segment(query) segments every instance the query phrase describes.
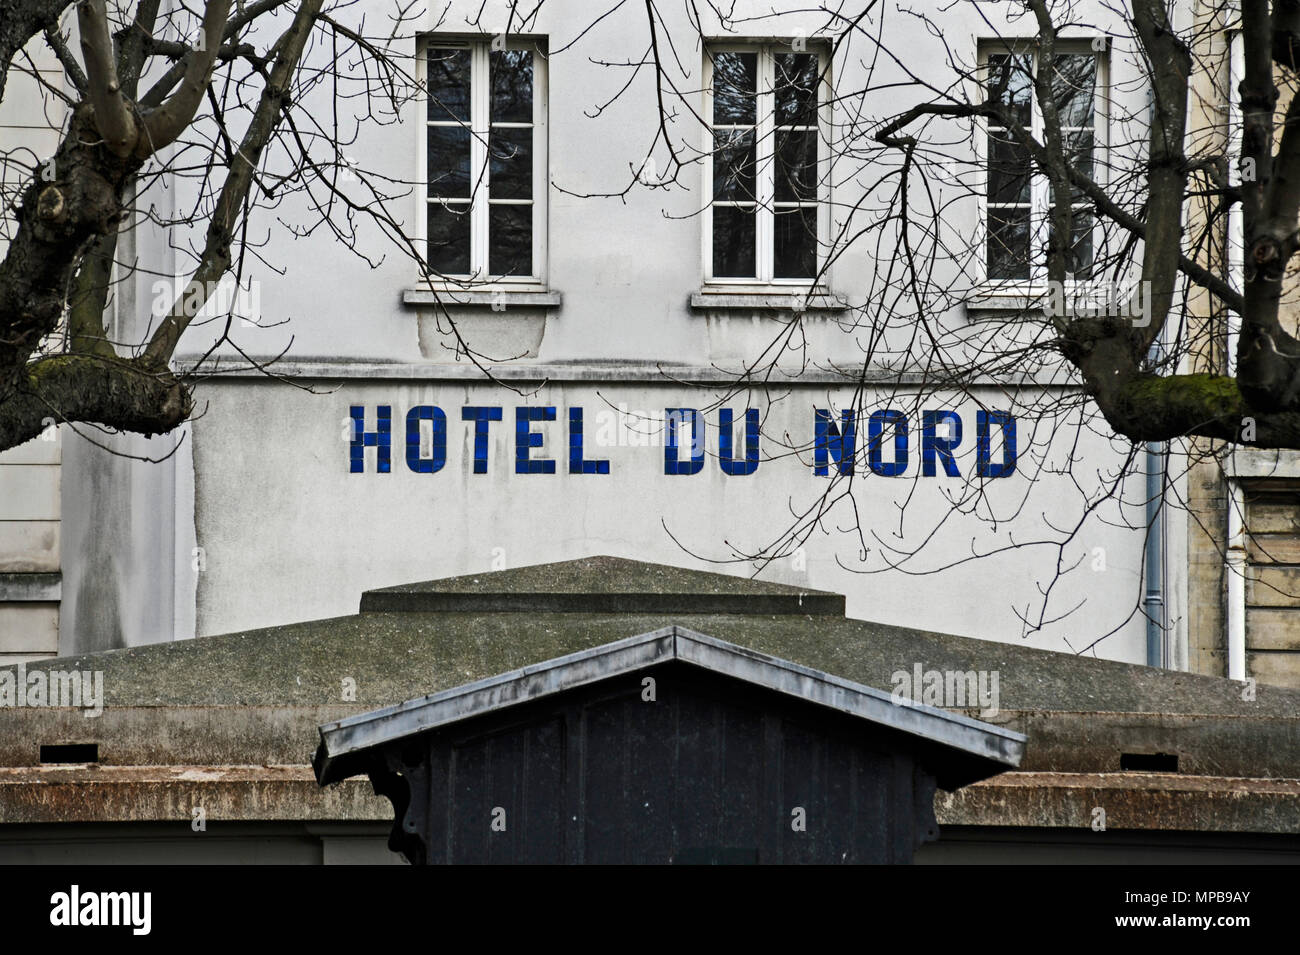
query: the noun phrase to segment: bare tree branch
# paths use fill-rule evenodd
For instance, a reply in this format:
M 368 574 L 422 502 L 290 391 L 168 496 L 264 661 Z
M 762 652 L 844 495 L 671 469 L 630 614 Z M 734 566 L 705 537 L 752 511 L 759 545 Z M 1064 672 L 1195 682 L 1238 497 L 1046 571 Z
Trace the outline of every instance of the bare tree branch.
M 270 139 L 287 104 L 293 79 L 316 17 L 319 13 L 322 0 L 303 0 L 291 25 L 276 45 L 279 51 L 246 134 L 240 145 L 210 220 L 205 245 L 189 288 L 181 291 L 172 310 L 155 331 L 143 356 L 147 363 L 161 367 L 172 355 L 181 336 L 195 314 L 195 301 L 205 301 L 216 283 L 229 270 L 235 223 L 246 203 L 262 151 Z
M 188 125 L 202 101 L 220 50 L 231 0 L 207 0 L 200 35 L 201 43 L 189 60 L 179 87 L 157 108 L 144 115 L 145 135 L 138 148 L 146 149 L 148 155 L 173 142 Z
M 77 7 L 82 49 L 86 67 L 87 97 L 94 110 L 94 123 L 109 149 L 120 157 L 126 157 L 136 148 L 137 129 L 130 105 L 122 92 L 117 73 L 113 47 L 104 0 L 79 0 Z
M 63 36 L 56 27 L 47 27 L 44 32 L 47 44 L 56 55 L 72 83 L 77 90 L 84 94 L 88 91 L 89 82 L 83 70 L 69 49 Z

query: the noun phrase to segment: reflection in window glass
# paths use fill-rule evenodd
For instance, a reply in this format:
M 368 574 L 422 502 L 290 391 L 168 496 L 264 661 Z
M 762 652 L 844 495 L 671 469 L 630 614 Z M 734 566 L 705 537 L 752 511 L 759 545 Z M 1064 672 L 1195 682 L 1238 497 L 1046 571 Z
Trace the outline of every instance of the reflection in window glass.
M 1033 247 L 1036 221 L 1040 247 L 1045 244 L 1044 227 L 1058 199 L 1046 177 L 1039 173 L 1011 128 L 1015 123 L 1031 134 L 1042 125 L 1042 109 L 1033 86 L 1039 58 L 1032 52 L 996 52 L 986 57 L 988 99 L 1007 108 L 1007 116 L 989 119 L 986 142 L 987 184 L 986 190 L 987 220 L 985 259 L 989 279 L 1026 280 L 1040 274 L 1045 264 L 1044 249 Z M 1051 79 L 1051 105 L 1057 110 L 1067 162 L 1082 174 L 1096 181 L 1098 157 L 1096 149 L 1099 114 L 1097 89 L 1100 59 L 1094 52 L 1057 53 Z M 1067 272 L 1074 279 L 1089 279 L 1094 269 L 1096 219 L 1081 189 L 1073 186 L 1069 198 L 1072 220 Z
M 819 58 L 816 54 L 804 53 L 780 53 L 775 56 L 775 104 L 777 124 L 787 126 L 816 126 L 817 94 L 820 79 Z
M 722 206 L 713 206 L 713 275 L 720 277 L 752 277 L 755 273 L 755 214 L 753 209 Z
M 816 130 L 793 130 L 777 129 L 776 134 L 776 159 L 775 198 L 778 203 L 787 202 L 815 201 L 817 193 L 818 134 Z
M 1057 56 L 1055 69 L 1052 80 L 1053 99 L 1063 127 L 1092 127 L 1095 113 L 1094 101 L 1097 61 L 1094 55 L 1067 54 Z
M 533 120 L 533 55 L 531 51 L 521 50 L 504 50 L 491 52 L 491 80 L 492 92 L 490 118 L 492 123 L 510 122 L 531 124 Z
M 988 213 L 988 273 L 991 278 L 1010 279 L 1028 279 L 1030 275 L 1029 236 L 1030 213 L 1028 208 L 990 207 Z
M 757 53 L 722 52 L 714 55 L 713 64 L 713 122 L 715 126 L 736 125 L 754 126 L 756 119 L 757 69 Z
M 492 275 L 500 276 L 532 274 L 531 252 L 532 248 L 532 211 L 530 205 L 512 204 L 492 204 L 489 213 L 489 233 L 492 239 L 489 255 L 489 270 Z
M 817 207 L 799 207 L 778 210 L 775 217 L 775 262 L 774 275 L 778 278 L 806 278 L 814 276 L 817 270 Z
M 505 277 L 533 275 L 537 161 L 535 110 L 536 61 L 533 49 L 492 50 L 489 43 L 472 43 L 463 48 L 429 48 L 426 55 L 428 93 L 427 126 L 428 264 L 432 271 L 451 276 Z M 476 87 L 474 77 L 486 78 Z
M 427 258 L 431 267 L 443 274 L 467 274 L 470 270 L 470 208 L 468 204 L 451 205 L 435 201 L 428 204 L 428 227 Z
M 428 131 L 427 168 L 429 197 L 434 198 L 470 198 L 470 129 L 462 126 L 431 126 Z
M 987 198 L 990 203 L 1028 205 L 1030 201 L 1030 187 L 1031 161 L 1027 150 L 1018 143 L 1008 138 L 1008 134 L 1003 131 L 989 132 L 987 139 L 989 168 Z
M 988 57 L 989 85 L 989 100 L 1008 107 L 1014 121 L 1027 128 L 1031 125 L 1031 106 L 1033 94 L 1032 59 L 1029 55 L 994 54 Z
M 427 117 L 429 121 L 453 120 L 463 122 L 469 122 L 470 51 L 463 49 L 430 49 L 427 54 L 428 90 Z
M 755 201 L 755 132 L 751 130 L 725 130 L 715 132 L 714 186 L 714 200 L 750 202 Z
M 489 180 L 492 199 L 532 199 L 533 162 L 532 153 L 532 129 L 494 128 L 489 141 Z
M 711 228 L 711 275 L 716 278 L 783 279 L 813 279 L 818 273 L 820 164 L 823 152 L 819 93 L 825 81 L 820 54 L 759 46 L 751 51 L 713 51 L 711 83 L 713 132 Z

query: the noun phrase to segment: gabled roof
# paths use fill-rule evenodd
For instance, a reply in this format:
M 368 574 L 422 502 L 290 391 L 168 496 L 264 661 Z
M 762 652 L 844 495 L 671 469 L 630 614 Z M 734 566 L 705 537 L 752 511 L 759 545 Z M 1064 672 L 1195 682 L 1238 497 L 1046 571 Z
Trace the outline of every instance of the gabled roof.
M 879 726 L 906 733 L 944 749 L 962 765 L 950 772 L 937 771 L 946 789 L 984 778 L 1020 764 L 1026 737 L 1018 733 L 929 706 L 895 703 L 888 693 L 677 626 L 670 626 L 352 717 L 320 726 L 321 743 L 313 763 L 321 785 L 361 772 L 361 766 L 349 756 L 455 723 L 674 660 L 819 705 Z

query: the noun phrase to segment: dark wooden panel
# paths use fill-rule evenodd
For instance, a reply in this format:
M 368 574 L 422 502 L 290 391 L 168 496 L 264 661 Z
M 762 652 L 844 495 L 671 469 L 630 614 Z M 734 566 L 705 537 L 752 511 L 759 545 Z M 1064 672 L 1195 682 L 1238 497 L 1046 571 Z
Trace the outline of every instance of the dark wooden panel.
M 785 720 L 782 725 L 781 771 L 782 777 L 782 797 L 781 813 L 783 820 L 780 861 L 787 864 L 818 862 L 818 837 L 824 830 L 826 824 L 825 801 L 825 739 L 812 728 Z M 803 810 L 804 832 L 794 831 L 796 810 Z
M 564 860 L 567 828 L 564 824 L 565 812 L 565 785 L 567 748 L 563 720 L 558 716 L 527 728 L 525 763 L 526 771 L 522 778 L 518 861 L 526 863 L 556 863 Z
M 584 708 L 585 738 L 583 742 L 588 768 L 584 775 L 585 803 L 582 819 L 584 834 L 584 859 L 593 863 L 616 863 L 624 858 L 623 835 L 627 827 L 627 766 L 626 705 L 623 700 L 601 702 Z
M 855 861 L 860 852 L 856 841 L 858 789 L 855 778 L 855 759 L 858 747 L 853 747 L 837 736 L 826 739 L 824 792 L 822 812 L 824 816 L 816 830 L 818 841 L 817 858 L 838 862 Z
M 429 746 L 421 768 L 423 778 L 418 792 L 412 794 L 418 798 L 421 792 L 426 795 L 423 803 L 425 810 L 422 818 L 413 818 L 412 822 L 423 832 L 427 833 L 426 842 L 430 864 L 444 863 L 450 859 L 453 827 L 449 801 L 449 788 L 445 781 L 452 777 L 452 749 L 445 746 Z
M 676 766 L 677 750 L 675 697 L 670 686 L 656 685 L 656 700 L 651 702 L 641 700 L 639 680 L 635 685 L 636 693 L 626 703 L 627 752 L 629 756 L 624 777 L 628 793 L 634 794 L 627 804 L 626 816 L 625 861 L 639 864 L 671 862 L 674 828 L 674 803 L 677 778 L 675 773 L 664 768 Z
M 901 735 L 788 697 L 677 664 L 655 668 L 656 700 L 642 699 L 641 675 L 610 680 L 504 713 L 480 717 L 421 738 L 427 750 L 417 788 L 429 787 L 409 819 L 429 838 L 431 862 L 783 862 L 825 863 L 910 861 L 915 846 L 914 759 Z M 505 810 L 505 831 L 492 831 L 493 809 Z M 792 828 L 794 808 L 802 809 L 803 830 Z
M 722 797 L 720 782 L 721 735 L 719 723 L 722 716 L 715 702 L 701 697 L 686 687 L 680 677 L 665 675 L 658 680 L 660 688 L 669 693 L 676 720 L 676 762 L 664 767 L 664 772 L 673 775 L 675 783 L 674 813 L 676 848 L 694 849 L 724 845 L 718 819 Z
M 455 747 L 452 752 L 451 768 L 447 781 L 450 790 L 451 818 L 451 833 L 449 861 L 455 864 L 479 863 L 487 861 L 490 812 L 487 789 L 487 756 L 485 740 L 473 740 Z
M 889 862 L 897 858 L 910 858 L 912 848 L 910 840 L 911 824 L 906 818 L 896 819 L 890 808 L 892 785 L 895 757 L 860 748 L 854 754 L 855 807 L 853 837 L 855 854 L 846 861 L 863 864 L 876 864 Z M 896 837 L 899 832 L 906 833 L 908 838 L 900 850 Z M 905 758 L 904 763 L 910 768 L 911 760 Z
M 762 712 L 739 705 L 722 707 L 721 804 L 718 808 L 720 825 L 728 846 L 742 851 L 757 850 L 761 843 L 760 819 L 765 810 L 764 726 Z
M 429 831 L 441 835 L 448 849 L 433 854 L 458 863 L 551 863 L 564 861 L 565 829 L 562 824 L 565 805 L 564 789 L 566 748 L 562 720 L 554 715 L 535 724 L 516 725 L 500 731 L 431 746 L 430 767 Z M 448 803 L 452 806 L 449 821 L 443 809 Z M 444 818 L 434 822 L 434 815 L 443 811 Z M 449 766 L 440 778 L 438 767 Z

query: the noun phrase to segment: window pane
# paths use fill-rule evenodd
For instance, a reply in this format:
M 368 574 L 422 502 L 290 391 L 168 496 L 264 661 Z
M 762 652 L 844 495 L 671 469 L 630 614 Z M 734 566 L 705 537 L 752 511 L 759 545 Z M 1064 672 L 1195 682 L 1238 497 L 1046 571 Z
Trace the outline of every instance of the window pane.
M 1094 218 L 1090 211 L 1082 209 L 1073 210 L 1071 253 L 1067 261 L 1067 269 L 1075 278 L 1086 279 L 1091 277 L 1093 261 L 1093 234 Z
M 754 277 L 756 273 L 755 264 L 755 211 L 753 207 L 745 208 L 714 206 L 712 210 L 713 230 L 713 274 L 717 277 Z
M 429 197 L 468 198 L 470 194 L 470 133 L 467 128 L 458 126 L 429 126 L 428 131 L 427 165 Z
M 753 201 L 755 194 L 755 143 L 753 130 L 726 130 L 715 133 L 714 182 L 713 194 L 715 200 Z
M 989 100 L 1010 107 L 1013 116 L 1019 124 L 1026 127 L 1030 126 L 1032 87 L 1030 57 L 1026 55 L 997 54 L 988 56 L 989 85 Z
M 527 276 L 532 274 L 532 205 L 508 205 L 490 204 L 489 209 L 489 272 L 495 276 L 515 275 Z
M 532 197 L 533 166 L 532 161 L 532 128 L 493 128 L 489 138 L 490 175 L 489 189 L 492 199 L 526 199 Z
M 756 122 L 757 53 L 728 53 L 714 54 L 713 93 L 714 97 L 713 120 L 716 125 L 752 125 Z
M 1093 156 L 1094 138 L 1092 130 L 1076 130 L 1064 132 L 1064 142 L 1067 152 L 1067 160 L 1075 170 L 1095 180 L 1093 165 Z M 1072 191 L 1072 199 L 1076 200 L 1083 194 L 1076 186 Z
M 989 174 L 988 178 L 987 197 L 990 202 L 1001 203 L 1028 203 L 1030 196 L 1030 159 L 1027 151 L 1019 144 L 1010 140 L 1007 133 L 989 133 L 988 140 Z
M 1052 92 L 1062 126 L 1092 126 L 1094 122 L 1094 96 L 1097 60 L 1093 54 L 1057 55 L 1052 78 Z
M 429 49 L 427 55 L 427 74 L 428 96 L 427 117 L 431 121 L 459 120 L 469 122 L 470 51 L 466 49 Z
M 777 125 L 816 125 L 817 117 L 816 112 L 819 75 L 819 63 L 817 54 L 799 53 L 783 53 L 775 55 L 775 104 Z
M 470 207 L 468 203 L 445 205 L 435 201 L 428 203 L 428 245 L 427 256 L 430 269 L 443 274 L 462 275 L 470 272 Z
M 990 208 L 988 213 L 989 219 L 989 230 L 987 249 L 987 265 L 989 277 L 997 279 L 1029 279 L 1029 213 L 1027 209 Z
M 533 119 L 533 55 L 531 51 L 519 50 L 494 51 L 490 54 L 491 94 L 490 122 L 512 122 L 531 123 Z
M 777 202 L 790 201 L 815 201 L 817 197 L 817 179 L 818 133 L 814 131 L 776 131 L 776 143 L 775 198 Z
M 1066 152 L 1066 160 L 1074 169 L 1091 178 L 1093 174 L 1093 134 L 1091 130 L 1067 130 L 1062 132 L 1063 145 Z M 1071 186 L 1071 200 L 1077 202 L 1085 196 L 1080 188 Z M 1049 186 L 1049 202 L 1055 202 L 1055 191 Z
M 774 276 L 778 278 L 814 278 L 817 271 L 817 209 L 808 207 L 793 209 L 775 209 L 775 245 Z

